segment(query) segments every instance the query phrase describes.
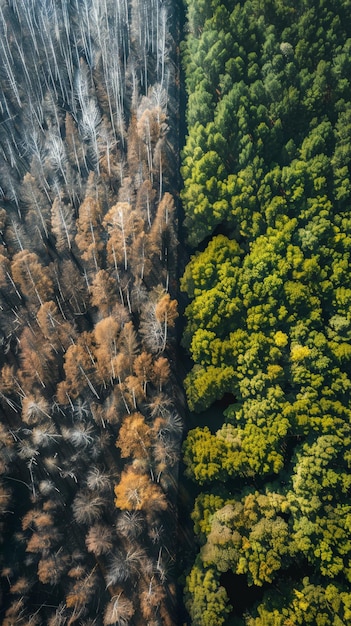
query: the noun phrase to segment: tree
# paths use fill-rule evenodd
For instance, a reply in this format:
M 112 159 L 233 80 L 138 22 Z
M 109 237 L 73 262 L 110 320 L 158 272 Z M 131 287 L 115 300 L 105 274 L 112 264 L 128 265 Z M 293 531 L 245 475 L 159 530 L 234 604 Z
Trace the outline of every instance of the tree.
M 160 604 L 165 598 L 165 592 L 164 587 L 156 582 L 155 580 L 151 579 L 145 590 L 141 592 L 140 601 L 141 611 L 143 616 L 145 620 L 150 620 L 159 613 Z
M 152 440 L 152 431 L 149 425 L 145 421 L 145 417 L 139 413 L 133 413 L 125 417 L 120 429 L 118 438 L 115 445 L 120 448 L 122 457 L 132 457 L 136 459 L 149 459 L 149 452 Z
M 168 328 L 174 327 L 176 319 L 178 315 L 177 310 L 177 300 L 171 300 L 170 294 L 158 294 L 155 289 L 154 298 L 144 308 L 141 315 L 140 330 L 145 346 L 154 353 L 161 352 L 165 350 L 168 338 Z
M 65 128 L 66 152 L 72 166 L 76 167 L 80 175 L 82 174 L 82 170 L 86 167 L 86 163 L 85 146 L 81 140 L 79 136 L 78 131 L 71 114 L 67 111 L 65 119 Z
M 34 176 L 27 171 L 23 179 L 21 187 L 21 199 L 27 204 L 28 208 L 27 217 L 29 212 L 32 218 L 30 226 L 33 231 L 36 224 L 40 232 L 48 239 L 48 224 L 49 220 L 48 201 L 44 193 L 40 189 Z
M 296 462 L 292 477 L 292 488 L 287 495 L 294 517 L 294 538 L 300 550 L 304 552 L 308 560 L 316 565 L 323 575 L 332 578 L 342 573 L 344 577 L 348 580 L 351 574 L 344 560 L 350 549 L 350 543 L 346 538 L 351 513 L 350 508 L 344 500 L 344 494 L 349 481 L 344 460 L 348 455 L 348 451 L 350 444 L 349 428 L 345 424 L 339 434 L 327 434 L 317 437 L 308 445 L 304 444 L 296 455 Z
M 97 308 L 102 318 L 103 317 L 110 316 L 117 302 L 115 287 L 115 281 L 111 277 L 107 271 L 102 269 L 96 272 L 90 287 L 91 299 L 91 304 Z
M 49 298 L 52 299 L 53 293 L 53 284 L 50 275 L 40 262 L 38 256 L 34 253 L 27 250 L 23 250 L 14 255 L 11 270 L 13 280 L 18 286 L 25 297 L 28 298 L 29 304 L 39 307 Z
M 298 625 L 317 623 L 326 626 L 331 623 L 346 623 L 350 616 L 350 593 L 339 586 L 324 581 L 320 584 L 313 583 L 308 577 L 304 577 L 302 581 L 298 581 L 292 588 L 282 585 L 278 588 L 278 592 L 270 597 L 264 597 L 264 601 L 257 608 L 257 616 L 247 616 L 247 626 L 260 626 L 273 623 L 281 626 L 294 622 Z
M 38 564 L 38 578 L 41 583 L 45 584 L 49 584 L 55 587 L 60 581 L 62 576 L 66 573 L 68 565 L 68 559 L 67 555 L 57 554 L 52 555 L 45 558 L 41 558 Z
M 230 366 L 226 367 L 216 367 L 212 365 L 205 368 L 196 365 L 187 376 L 185 380 L 185 387 L 187 392 L 189 408 L 194 411 L 200 412 L 209 407 L 214 401 L 222 398 L 225 393 L 230 393 L 234 390 L 235 378 L 236 380 L 234 368 Z
M 181 288 L 192 298 L 199 295 L 203 291 L 208 291 L 212 288 L 213 284 L 222 280 L 224 281 L 234 274 L 233 267 L 240 265 L 242 252 L 237 242 L 229 239 L 223 235 L 218 235 L 212 238 L 205 250 L 201 253 L 198 252 L 192 256 L 190 261 L 186 267 L 184 274 L 181 280 Z
M 143 225 L 141 220 L 128 202 L 118 202 L 105 215 L 103 223 L 109 235 L 109 239 L 107 245 L 108 258 L 111 266 L 119 266 L 127 271 L 129 264 L 129 252 L 132 248 L 133 242 L 141 230 Z
M 31 394 L 35 388 L 39 387 L 39 389 L 45 388 L 51 381 L 57 365 L 54 352 L 50 344 L 44 341 L 42 336 L 38 330 L 35 334 L 30 327 L 25 327 L 20 337 L 21 347 L 21 353 L 20 357 L 21 367 L 19 371 L 19 377 L 21 385 L 24 390 L 24 395 Z
M 79 491 L 75 497 L 72 505 L 73 515 L 75 520 L 78 524 L 82 524 L 89 526 L 101 519 L 105 502 L 103 498 L 88 491 Z
M 219 584 L 218 575 L 214 568 L 204 569 L 198 558 L 186 581 L 186 590 L 185 603 L 191 617 L 194 626 L 213 626 L 213 624 L 220 626 L 225 623 L 226 616 L 230 611 L 230 607 L 225 589 Z
M 86 543 L 88 551 L 93 553 L 96 556 L 100 556 L 103 554 L 107 554 L 112 551 L 113 547 L 113 535 L 112 531 L 108 526 L 101 524 L 96 524 L 90 528 L 86 537 Z
M 207 541 L 201 550 L 201 557 L 206 567 L 215 566 L 221 573 L 231 569 L 238 574 L 247 573 L 249 584 L 261 585 L 265 582 L 272 582 L 283 563 L 288 563 L 287 556 L 294 556 L 294 543 L 289 541 L 289 528 L 287 523 L 280 515 L 288 511 L 288 504 L 286 498 L 277 494 L 269 493 L 265 495 L 256 493 L 243 498 L 241 503 L 237 502 L 228 502 L 220 509 L 215 512 L 211 520 L 211 530 L 207 537 Z
M 134 328 L 133 323 L 130 321 L 125 324 L 121 330 L 119 340 L 118 346 L 120 351 L 126 357 L 131 373 L 132 371 L 132 364 L 137 355 L 139 348 L 139 344 L 138 337 Z
M 169 381 L 170 375 L 170 365 L 168 360 L 164 357 L 160 356 L 153 362 L 153 367 L 152 378 L 154 383 L 157 387 L 160 394 L 162 393 L 163 386 Z
M 114 368 L 114 362 L 117 356 L 117 343 L 120 326 L 116 319 L 112 315 L 100 320 L 95 326 L 94 333 L 96 347 L 94 351 L 94 355 L 96 358 L 96 367 L 100 380 L 104 381 L 109 380 L 114 380 L 117 376 L 117 372 Z
M 119 483 L 115 487 L 115 496 L 116 494 L 115 504 L 118 509 L 127 510 L 142 510 L 146 512 L 165 511 L 167 507 L 167 502 L 164 494 L 159 486 L 151 481 L 147 474 L 137 472 L 132 466 L 128 466 L 122 473 Z
M 100 172 L 99 168 L 100 152 L 98 142 L 99 130 L 99 126 L 101 123 L 101 115 L 94 98 L 81 99 L 82 108 L 81 131 L 83 136 L 90 144 L 91 156 L 94 167 L 99 175 Z
M 149 179 L 143 181 L 141 185 L 138 188 L 136 198 L 136 210 L 143 218 L 145 224 L 147 224 L 149 229 L 151 228 L 153 213 L 154 215 L 154 202 L 156 193 Z
M 34 394 L 36 395 L 31 394 L 24 397 L 22 401 L 22 418 L 24 422 L 31 425 L 40 423 L 41 422 L 45 422 L 47 418 L 50 418 L 50 410 L 48 401 L 42 396 L 38 393 Z
M 75 335 L 74 329 L 69 322 L 64 320 L 56 305 L 53 301 L 47 301 L 42 304 L 37 314 L 37 320 L 43 335 L 50 343 L 54 349 L 63 351 L 68 348 Z
M 100 203 L 97 197 L 93 195 L 93 190 L 88 189 L 86 196 L 79 208 L 79 214 L 77 222 L 77 233 L 75 241 L 80 251 L 83 260 L 93 262 L 94 269 L 98 271 L 100 263 L 99 256 L 104 246 L 101 237 L 101 229 L 102 209 Z M 93 175 L 90 178 L 91 186 L 93 183 Z
M 91 571 L 86 572 L 83 570 L 84 575 L 70 586 L 65 599 L 67 608 L 72 609 L 72 623 L 86 612 L 86 608 L 93 596 L 97 583 L 97 576 L 95 572 L 96 566 Z
M 132 539 L 138 537 L 142 532 L 144 528 L 144 519 L 143 514 L 139 511 L 135 511 L 125 510 L 119 513 L 116 525 L 118 532 L 127 537 Z
M 0 2 L 0 57 L 4 74 L 0 96 L 0 204 L 1 372 L 0 387 L 2 421 L 9 429 L 6 436 L 0 432 L 0 486 L 1 530 L 13 549 L 0 553 L 3 623 L 91 626 L 94 621 L 125 626 L 135 620 L 171 625 L 175 596 L 172 571 L 166 571 L 166 553 L 173 562 L 174 523 L 167 497 L 171 479 L 160 481 L 154 443 L 157 437 L 162 444 L 179 435 L 173 403 L 169 420 L 155 429 L 148 403 L 160 388 L 157 415 L 172 403 L 167 395 L 170 364 L 144 347 L 139 333 L 140 313 L 148 296 L 147 284 L 161 282 L 168 288 L 167 253 L 152 266 L 158 252 L 151 251 L 150 233 L 163 188 L 173 188 L 175 178 L 166 159 L 169 128 L 176 128 L 177 101 L 168 94 L 174 75 L 169 47 L 167 13 L 158 1 L 150 3 L 87 0 L 22 4 L 22 0 L 13 0 L 10 7 Z M 125 473 L 136 492 L 126 504 L 132 508 L 111 509 L 112 486 L 119 481 L 127 489 Z M 141 422 L 134 427 L 134 440 L 123 424 L 140 410 Z M 9 522 L 20 509 L 25 528 L 16 528 Z M 162 533 L 161 515 L 168 518 L 169 538 Z M 163 325 L 168 314 L 172 324 L 173 309 L 158 312 Z M 169 464 L 177 461 L 176 451 L 168 451 Z M 166 231 L 171 234 L 173 217 L 169 216 Z M 136 21 L 140 24 L 140 39 L 134 35 Z M 118 436 L 121 448 L 114 447 Z M 71 529 L 67 538 L 63 527 Z
M 118 176 L 118 170 L 116 162 L 115 164 L 116 156 L 116 149 L 117 142 L 114 133 L 110 131 L 108 120 L 104 117 L 98 131 L 98 144 L 99 154 L 103 151 L 103 155 L 100 158 L 101 173 L 107 175 L 109 178 Z
M 205 492 L 201 492 L 196 498 L 191 516 L 192 520 L 194 523 L 194 531 L 199 538 L 202 544 L 205 543 L 207 535 L 208 535 L 211 529 L 211 520 L 214 513 L 222 508 L 225 502 L 222 495 Z
M 167 272 L 171 270 L 177 243 L 177 239 L 174 227 L 174 223 L 175 207 L 174 200 L 170 193 L 166 192 L 163 195 L 158 204 L 155 217 L 152 223 L 149 237 L 153 254 L 153 263 L 155 264 L 159 262 L 163 263 Z
M 147 390 L 147 383 L 153 379 L 152 367 L 153 365 L 153 358 L 151 354 L 147 352 L 143 351 L 134 360 L 133 365 L 133 369 L 135 374 L 142 384 L 145 395 Z
M 65 354 L 64 361 L 64 365 L 65 379 L 57 385 L 57 395 L 59 402 L 65 405 L 71 399 L 77 398 L 85 388 L 89 388 L 94 395 L 99 398 L 98 394 L 93 384 L 93 375 L 94 371 L 93 367 L 95 363 L 93 359 L 92 335 L 85 331 L 79 335 L 77 342 L 70 345 Z
M 105 626 L 115 624 L 118 626 L 126 626 L 130 621 L 135 611 L 132 602 L 126 598 L 122 596 L 123 592 L 122 591 L 113 596 L 106 607 L 104 615 L 104 622 L 103 622 Z
M 58 287 L 59 294 L 62 307 L 70 307 L 74 314 L 75 315 L 81 315 L 86 312 L 88 299 L 87 286 L 83 276 L 76 265 L 72 261 L 71 259 L 65 259 L 55 270 L 55 276 Z
M 75 221 L 73 215 L 73 208 L 71 204 L 64 203 L 60 197 L 56 196 L 51 208 L 51 229 L 56 238 L 56 246 L 58 251 L 62 252 L 66 250 L 71 250 L 73 242 L 74 242 L 76 233 L 75 226 Z

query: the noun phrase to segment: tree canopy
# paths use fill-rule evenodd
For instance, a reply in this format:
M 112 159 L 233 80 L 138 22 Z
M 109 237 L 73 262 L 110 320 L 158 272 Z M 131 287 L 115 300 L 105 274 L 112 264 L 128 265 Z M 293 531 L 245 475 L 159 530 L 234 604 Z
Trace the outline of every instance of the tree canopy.
M 182 155 L 183 199 L 185 215 L 185 234 L 193 252 L 180 283 L 188 298 L 183 343 L 193 362 L 184 382 L 190 411 L 197 414 L 197 426 L 189 432 L 183 447 L 187 475 L 203 488 L 195 500 L 193 516 L 199 554 L 186 582 L 187 605 L 196 604 L 201 592 L 192 585 L 195 576 L 210 574 L 220 591 L 222 573 L 245 577 L 247 587 L 264 587 L 259 603 L 249 599 L 244 611 L 235 608 L 235 589 L 226 589 L 233 607 L 229 617 L 226 599 L 222 623 L 258 624 L 347 624 L 348 614 L 350 500 L 349 495 L 350 388 L 350 264 L 349 207 L 350 187 L 348 57 L 351 39 L 349 4 L 342 2 L 259 2 L 249 1 L 229 3 L 187 2 L 187 34 L 182 48 L 187 92 L 187 136 Z M 212 418 L 212 425 L 200 426 L 204 410 Z

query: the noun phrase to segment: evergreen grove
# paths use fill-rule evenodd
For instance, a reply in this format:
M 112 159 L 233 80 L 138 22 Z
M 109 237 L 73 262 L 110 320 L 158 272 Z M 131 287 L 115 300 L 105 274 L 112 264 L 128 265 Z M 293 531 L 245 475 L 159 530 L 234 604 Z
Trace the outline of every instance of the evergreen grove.
M 199 426 L 189 431 L 183 447 L 187 475 L 199 486 L 192 515 L 198 545 L 197 556 L 186 579 L 185 601 L 193 626 L 292 626 L 309 624 L 345 626 L 351 621 L 351 530 L 350 475 L 351 452 L 350 399 L 351 324 L 350 253 L 351 244 L 350 195 L 351 123 L 350 93 L 351 5 L 350 1 L 280 0 L 229 2 L 190 0 L 186 3 L 188 31 L 182 49 L 187 95 L 187 135 L 182 157 L 182 169 L 186 235 L 193 252 L 180 283 L 189 298 L 183 342 L 194 363 L 184 382 L 190 410 L 199 414 Z M 235 581 L 245 579 L 249 599 L 244 610 L 237 609 Z M 201 415 L 212 406 L 212 426 L 201 426 Z M 232 572 L 232 589 L 223 583 L 225 572 Z M 217 401 L 228 397 L 232 399 L 224 412 Z

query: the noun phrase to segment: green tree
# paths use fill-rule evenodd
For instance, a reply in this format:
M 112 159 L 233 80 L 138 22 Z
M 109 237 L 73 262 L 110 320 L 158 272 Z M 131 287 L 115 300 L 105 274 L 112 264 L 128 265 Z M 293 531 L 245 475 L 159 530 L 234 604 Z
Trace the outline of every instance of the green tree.
M 186 581 L 185 598 L 185 604 L 189 612 L 193 626 L 212 626 L 215 624 L 219 626 L 225 623 L 226 616 L 231 610 L 225 588 L 219 584 L 219 575 L 214 568 L 204 568 L 200 560 L 198 559 L 192 569 Z
M 200 556 L 206 567 L 216 567 L 219 572 L 233 571 L 237 574 L 246 574 L 250 585 L 254 584 L 260 586 L 265 582 L 272 582 L 278 571 L 289 563 L 289 558 L 294 552 L 294 545 L 289 539 L 289 526 L 281 514 L 288 512 L 288 503 L 285 497 L 276 493 L 267 491 L 266 494 L 249 494 L 240 501 L 229 501 L 211 516 L 211 530 L 207 537 L 207 541 L 201 549 Z
M 208 427 L 204 427 L 203 429 L 199 428 L 190 431 L 183 445 L 183 456 L 185 464 L 187 465 L 186 474 L 196 480 L 200 485 L 210 480 L 223 478 L 225 475 L 223 468 L 223 459 L 226 452 L 226 447 L 224 443 L 214 435 L 210 431 Z

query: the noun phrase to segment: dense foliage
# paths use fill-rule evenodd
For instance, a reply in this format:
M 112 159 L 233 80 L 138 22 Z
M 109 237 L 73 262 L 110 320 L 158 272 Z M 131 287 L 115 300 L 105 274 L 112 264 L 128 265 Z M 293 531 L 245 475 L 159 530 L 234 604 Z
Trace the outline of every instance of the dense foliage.
M 71 0 L 53 1 L 1 0 L 0 5 L 0 239 L 0 322 L 1 330 L 0 381 L 1 414 L 0 433 L 0 501 L 2 549 L 0 559 L 0 623 L 6 626 L 14 624 L 56 626 L 65 624 L 168 625 L 177 623 L 176 595 L 174 569 L 177 523 L 177 467 L 182 424 L 178 413 L 181 397 L 169 364 L 174 355 L 174 329 L 178 305 L 174 298 L 176 262 L 176 207 L 171 193 L 176 183 L 177 101 L 174 42 L 168 26 L 172 13 L 168 2 Z
M 284 3 L 279 0 L 212 3 L 194 0 L 187 2 L 188 33 L 182 49 L 188 95 L 188 134 L 183 154 L 185 224 L 189 243 L 202 248 L 192 256 L 181 282 L 190 299 L 183 342 L 195 362 L 185 381 L 189 408 L 198 414 L 213 405 L 213 426 L 191 429 L 183 447 L 187 474 L 204 488 L 196 500 L 193 515 L 200 551 L 187 580 L 187 606 L 194 626 L 228 623 L 255 625 L 325 624 L 346 625 L 350 621 L 351 541 L 350 465 L 351 461 L 350 391 L 351 387 L 350 192 L 351 129 L 350 92 L 351 3 L 305 0 Z M 245 610 L 236 609 L 236 590 L 222 587 L 221 574 L 228 571 L 247 580 L 247 586 L 262 587 L 261 599 L 255 604 L 249 600 Z M 216 400 L 231 398 L 224 414 Z M 228 617 L 228 591 L 234 609 Z

